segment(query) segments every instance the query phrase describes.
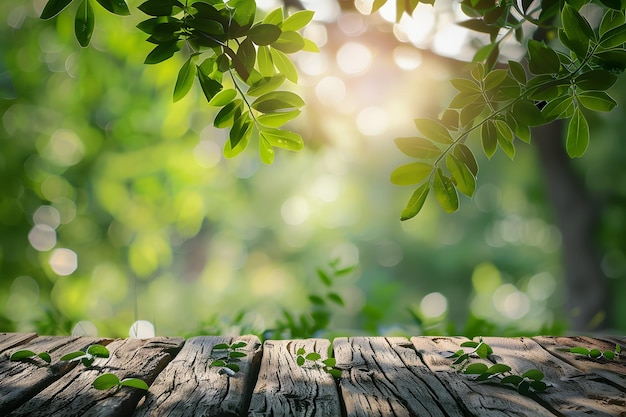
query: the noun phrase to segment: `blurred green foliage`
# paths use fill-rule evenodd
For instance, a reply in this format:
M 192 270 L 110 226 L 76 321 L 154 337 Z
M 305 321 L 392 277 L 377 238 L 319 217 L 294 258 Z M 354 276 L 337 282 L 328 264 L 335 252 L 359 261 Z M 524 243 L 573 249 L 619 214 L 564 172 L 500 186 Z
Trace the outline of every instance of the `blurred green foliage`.
M 0 329 L 4 331 L 37 331 L 43 334 L 66 334 L 91 322 L 100 334 L 123 337 L 137 318 L 153 322 L 159 334 L 256 333 L 275 328 L 287 310 L 294 318 L 313 314 L 316 305 L 309 296 L 327 292 L 315 270 L 326 267 L 330 259 L 341 258 L 341 267 L 358 265 L 354 272 L 333 282 L 333 289 L 346 305 L 329 305 L 328 316 L 318 334 L 483 334 L 559 333 L 564 322 L 559 233 L 552 223 L 532 147 L 519 147 L 514 164 L 499 152 L 491 161 L 481 161 L 481 179 L 472 203 L 466 204 L 452 217 L 428 201 L 417 219 L 401 225 L 396 216 L 406 197 L 387 181 L 391 170 L 401 162 L 392 139 L 403 134 L 395 132 L 384 138 L 362 138 L 351 123 L 350 115 L 329 114 L 315 104 L 314 79 L 304 80 L 301 93 L 307 103 L 301 120 L 290 127 L 301 133 L 308 148 L 298 154 L 281 155 L 271 167 L 261 165 L 255 152 L 247 152 L 234 159 L 224 159 L 221 152 L 228 133 L 211 127 L 215 112 L 194 89 L 174 105 L 171 101 L 173 83 L 183 62 L 170 60 L 153 67 L 142 64 L 150 48 L 134 27 L 142 17 L 115 18 L 94 7 L 97 23 L 89 48 L 79 48 L 74 38 L 72 16 L 61 13 L 55 21 L 39 21 L 43 1 L 1 3 L 0 9 L 0 160 Z M 589 187 L 601 195 L 607 207 L 598 238 L 617 301 L 624 294 L 626 270 L 624 205 L 626 176 L 622 168 L 626 154 L 618 145 L 623 127 L 623 109 L 589 118 L 604 140 L 595 142 L 584 159 L 577 161 Z M 433 80 L 431 67 L 408 74 L 380 64 L 378 81 L 392 91 L 427 91 L 444 96 L 453 94 L 443 80 Z M 409 97 L 402 106 L 417 112 L 432 106 L 424 97 Z M 626 329 L 624 303 L 613 303 L 614 328 Z M 393 104 L 406 98 L 395 96 L 384 98 Z M 622 80 L 614 92 L 624 96 Z

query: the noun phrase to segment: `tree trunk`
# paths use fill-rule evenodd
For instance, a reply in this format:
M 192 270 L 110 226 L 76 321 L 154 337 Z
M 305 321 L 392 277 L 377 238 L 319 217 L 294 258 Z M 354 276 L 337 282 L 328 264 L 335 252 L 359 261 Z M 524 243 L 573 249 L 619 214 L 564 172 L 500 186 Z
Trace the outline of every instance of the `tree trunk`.
M 607 278 L 602 271 L 595 240 L 599 216 L 599 208 L 591 198 L 573 167 L 572 162 L 565 151 L 562 138 L 564 126 L 563 121 L 558 121 L 535 129 L 533 133 L 533 140 L 538 152 L 540 164 L 544 173 L 548 200 L 552 205 L 555 217 L 562 236 L 562 253 L 567 294 L 565 307 L 571 331 L 601 330 L 607 326 L 606 314 L 609 299 Z

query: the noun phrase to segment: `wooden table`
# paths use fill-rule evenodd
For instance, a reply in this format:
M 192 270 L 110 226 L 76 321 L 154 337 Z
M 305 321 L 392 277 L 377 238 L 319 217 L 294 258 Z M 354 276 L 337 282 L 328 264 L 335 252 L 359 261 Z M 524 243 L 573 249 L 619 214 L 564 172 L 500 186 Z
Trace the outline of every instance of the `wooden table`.
M 505 386 L 474 381 L 471 376 L 459 373 L 450 367 L 452 360 L 447 357 L 466 339 L 458 337 L 360 337 L 335 339 L 332 348 L 341 377 L 335 378 L 324 370 L 319 361 L 308 361 L 302 366 L 297 365 L 297 351 L 302 348 L 307 352 L 318 352 L 324 360 L 332 343 L 324 339 L 290 340 L 269 340 L 261 344 L 256 336 L 224 337 L 201 336 L 188 339 L 160 337 L 148 339 L 119 339 L 49 336 L 21 333 L 0 333 L 0 416 L 139 416 L 446 416 L 626 416 L 626 351 L 618 360 L 595 360 L 561 350 L 573 346 L 612 350 L 617 342 L 626 348 L 626 337 L 591 338 L 579 337 L 484 338 L 493 349 L 490 360 L 509 365 L 514 373 L 521 374 L 532 367 L 544 372 L 548 390 L 527 396 Z M 232 375 L 211 364 L 216 355 L 211 348 L 220 343 L 230 343 L 245 341 L 246 347 L 236 350 L 245 354 L 238 360 L 239 370 Z M 132 377 L 142 379 L 150 385 L 149 391 L 126 387 L 98 390 L 91 385 L 97 376 L 110 372 L 121 378 Z M 107 346 L 111 357 L 97 359 L 91 367 L 58 359 L 66 353 L 82 350 L 95 343 Z M 51 353 L 52 365 L 34 357 L 24 361 L 9 361 L 10 354 L 23 349 Z

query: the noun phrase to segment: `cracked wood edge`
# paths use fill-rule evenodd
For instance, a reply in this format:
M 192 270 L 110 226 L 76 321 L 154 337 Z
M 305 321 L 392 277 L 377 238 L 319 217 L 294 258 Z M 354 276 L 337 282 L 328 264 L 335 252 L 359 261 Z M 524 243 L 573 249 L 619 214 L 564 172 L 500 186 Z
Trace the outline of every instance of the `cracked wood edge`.
M 612 340 L 606 340 L 582 336 L 570 337 L 557 337 L 539 336 L 532 339 L 553 355 L 588 374 L 595 374 L 605 379 L 614 385 L 626 392 L 626 363 L 622 360 L 595 360 L 582 355 L 574 354 L 566 351 L 573 347 L 583 347 L 590 350 L 596 348 L 602 351 L 609 350 L 614 351 L 616 342 Z M 626 354 L 624 351 L 622 355 Z
M 132 415 L 138 402 L 146 394 L 143 390 L 127 387 L 115 388 L 108 390 L 97 390 L 91 385 L 97 377 L 108 372 L 115 374 L 120 380 L 127 378 L 140 378 L 150 385 L 183 343 L 182 338 L 157 338 L 147 339 L 117 339 L 106 346 L 110 352 L 110 358 L 98 358 L 90 368 L 80 364 L 51 384 L 13 412 L 8 417 L 26 416 L 31 417 L 58 415 L 66 417 L 91 416 L 111 416 L 120 417 Z
M 19 345 L 7 350 L 0 361 L 0 415 L 6 415 L 10 412 L 24 403 L 75 367 L 78 363 L 72 362 L 58 361 L 62 356 L 68 353 L 86 349 L 89 345 L 98 343 L 103 344 L 109 343 L 111 339 L 76 337 L 54 336 L 42 336 L 31 339 L 27 339 L 27 343 Z M 36 353 L 47 352 L 51 355 L 52 363 L 48 364 L 38 358 L 32 358 L 22 361 L 9 361 L 10 356 L 13 352 L 27 349 Z
M 528 397 L 520 395 L 517 391 L 503 387 L 472 381 L 472 377 L 458 372 L 451 368 L 452 360 L 447 357 L 457 351 L 461 343 L 468 339 L 460 337 L 411 337 L 411 341 L 424 362 L 461 406 L 465 416 L 495 417 L 512 416 L 554 417 L 554 413 L 543 405 Z
M 337 360 L 337 368 L 342 369 L 342 376 L 339 385 L 345 405 L 347 416 L 404 416 L 463 417 L 463 411 L 441 383 L 430 371 L 419 358 L 413 345 L 407 338 L 397 337 L 355 337 L 353 338 L 337 338 L 334 343 L 335 356 Z
M 258 378 L 253 392 L 250 406 L 248 410 L 248 416 L 266 415 L 285 416 L 322 416 L 341 416 L 340 400 L 334 378 L 323 370 L 319 363 L 308 361 L 301 367 L 296 364 L 297 350 L 303 347 L 307 353 L 316 352 L 321 355 L 321 360 L 325 360 L 328 356 L 330 341 L 323 339 L 308 339 L 302 340 L 266 341 L 263 346 L 263 354 Z
M 10 333 L 0 332 L 0 358 L 3 358 L 5 352 L 18 346 L 28 342 L 33 339 L 37 337 L 37 333 Z
M 201 336 L 188 339 L 179 353 L 159 375 L 151 387 L 144 401 L 137 410 L 134 417 L 163 416 L 208 416 L 241 415 L 248 403 L 258 368 L 260 340 L 255 336 L 248 335 L 239 337 Z M 215 345 L 223 343 L 230 344 L 241 341 L 245 342 L 246 346 L 238 350 L 247 355 L 236 362 L 241 368 L 233 376 L 229 376 L 216 367 L 209 367 L 214 358 L 211 351 Z
M 553 355 L 532 339 L 523 337 L 517 338 L 502 338 L 488 337 L 483 340 L 493 348 L 495 357 L 500 357 L 499 362 L 509 365 L 516 374 L 521 375 L 529 369 L 538 369 L 543 372 L 545 376 L 544 380 L 549 386 L 545 392 L 538 394 L 538 397 L 548 402 L 557 412 L 567 415 L 582 413 L 595 416 L 622 416 L 626 406 L 626 402 L 623 391 L 613 386 L 592 373 L 586 373 Z

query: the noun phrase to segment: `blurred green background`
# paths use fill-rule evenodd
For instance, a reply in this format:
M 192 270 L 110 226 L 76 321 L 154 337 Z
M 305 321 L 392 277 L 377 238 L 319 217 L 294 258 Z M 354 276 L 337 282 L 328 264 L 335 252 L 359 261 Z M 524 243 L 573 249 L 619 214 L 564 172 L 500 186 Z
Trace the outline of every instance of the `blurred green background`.
M 430 201 L 415 220 L 401 224 L 398 217 L 412 191 L 391 185 L 388 177 L 393 168 L 407 161 L 392 142 L 395 137 L 415 135 L 412 119 L 438 112 L 454 94 L 447 80 L 467 67 L 418 49 L 380 16 L 365 17 L 348 8 L 321 8 L 307 35 L 318 42 L 321 52 L 294 56 L 302 75 L 298 91 L 307 103 L 303 115 L 289 126 L 303 135 L 307 147 L 300 153 L 279 152 L 273 166 L 263 166 L 253 145 L 237 159 L 227 160 L 220 154 L 227 132 L 212 127 L 213 112 L 197 89 L 175 105 L 170 98 L 181 60 L 175 58 L 157 66 L 142 65 L 150 47 L 135 26 L 143 17 L 132 0 L 130 18 L 114 17 L 95 4 L 96 26 L 91 48 L 81 49 L 73 36 L 73 13 L 65 12 L 50 22 L 37 19 L 45 0 L 0 3 L 0 331 L 37 331 L 43 334 L 94 333 L 125 337 L 135 319 L 150 320 L 159 335 L 258 332 L 276 327 L 285 310 L 294 315 L 306 314 L 314 307 L 308 295 L 328 292 L 316 273 L 337 258 L 341 267 L 356 265 L 355 271 L 337 278 L 332 289 L 342 297 L 346 305 L 329 307 L 332 317 L 325 334 L 548 333 L 582 330 L 569 328 L 562 260 L 562 238 L 547 197 L 534 146 L 519 144 L 513 163 L 500 152 L 490 161 L 480 157 L 479 187 L 473 200 L 463 199 L 459 213 L 448 215 Z M 602 212 L 593 243 L 609 286 L 608 331 L 626 332 L 626 181 L 625 114 L 623 105 L 608 114 L 592 115 L 592 143 L 586 157 L 573 162 L 585 188 Z M 623 79 L 612 93 L 621 104 L 626 98 Z M 266 11 L 281 4 L 268 0 L 257 4 Z M 435 38 L 420 41 L 436 46 Z

